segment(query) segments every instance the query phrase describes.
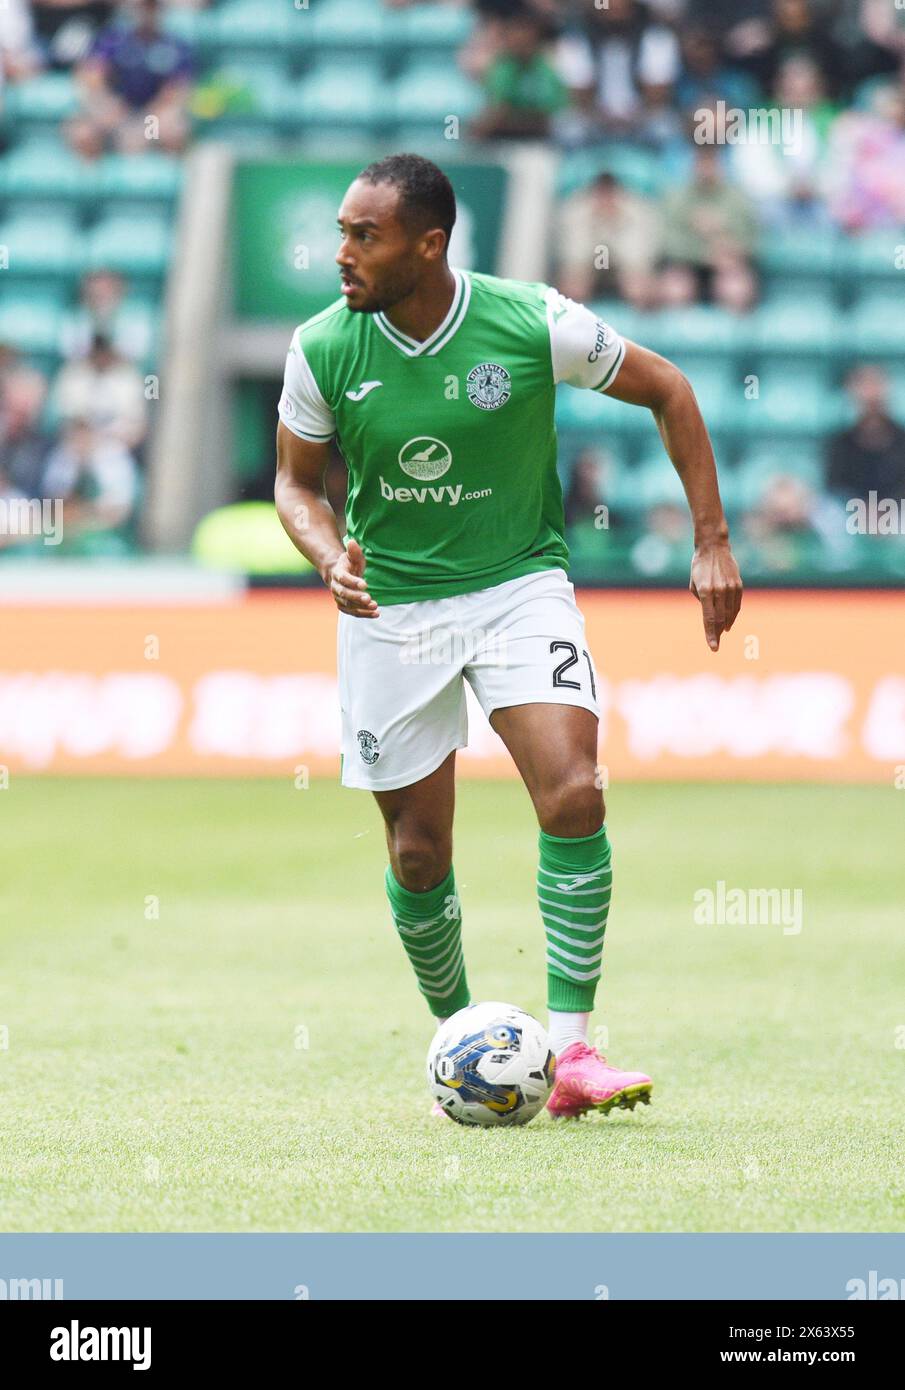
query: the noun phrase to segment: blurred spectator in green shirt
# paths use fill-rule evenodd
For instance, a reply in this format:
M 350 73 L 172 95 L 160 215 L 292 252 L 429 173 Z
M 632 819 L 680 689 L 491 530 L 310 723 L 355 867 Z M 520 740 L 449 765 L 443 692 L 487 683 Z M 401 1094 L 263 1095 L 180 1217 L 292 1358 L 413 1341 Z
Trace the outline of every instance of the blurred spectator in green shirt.
M 546 56 L 547 21 L 528 8 L 505 20 L 501 27 L 501 49 L 486 72 L 484 83 L 488 97 L 488 105 L 472 124 L 472 135 L 479 139 L 522 138 L 543 138 L 549 135 L 552 116 L 568 103 L 568 94 L 565 85 Z

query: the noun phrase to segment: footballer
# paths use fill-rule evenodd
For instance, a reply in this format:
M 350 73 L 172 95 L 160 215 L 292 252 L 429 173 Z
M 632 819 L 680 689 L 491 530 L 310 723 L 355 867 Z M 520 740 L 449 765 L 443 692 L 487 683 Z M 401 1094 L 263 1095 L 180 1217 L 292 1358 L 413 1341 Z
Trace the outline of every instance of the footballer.
M 343 785 L 372 791 L 383 815 L 388 851 L 385 886 L 393 921 L 436 1024 L 470 1002 L 452 855 L 456 750 L 467 745 L 466 679 L 528 788 L 539 823 L 538 903 L 545 930 L 549 1032 L 558 1067 L 548 1109 L 559 1118 L 650 1100 L 649 1076 L 613 1065 L 588 1043 L 588 1026 L 599 981 L 613 875 L 597 762 L 598 714 L 594 661 L 567 568 L 562 490 L 557 471 L 553 397 L 560 381 L 651 410 L 688 500 L 695 530 L 690 588 L 701 603 L 705 639 L 713 652 L 739 612 L 742 588 L 720 499 L 713 452 L 693 391 L 680 371 L 546 285 L 511 281 L 451 268 L 446 254 L 457 211 L 453 187 L 437 165 L 419 156 L 400 153 L 371 164 L 352 182 L 338 211 L 340 298 L 296 329 L 287 356 L 277 431 L 276 505 L 292 543 L 315 565 L 337 604 Z M 322 484 L 334 438 L 348 466 L 347 534 L 341 536 Z

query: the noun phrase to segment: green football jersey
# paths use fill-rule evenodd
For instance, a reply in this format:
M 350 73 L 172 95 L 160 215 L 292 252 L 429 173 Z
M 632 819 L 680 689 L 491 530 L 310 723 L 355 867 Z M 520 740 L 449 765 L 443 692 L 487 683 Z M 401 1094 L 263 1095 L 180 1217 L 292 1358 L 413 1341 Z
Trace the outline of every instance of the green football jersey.
M 589 310 L 545 285 L 516 282 L 457 270 L 454 300 L 445 321 L 422 343 L 398 331 L 382 313 L 351 312 L 342 298 L 297 328 L 288 353 L 279 416 L 300 437 L 321 442 L 335 437 L 348 466 L 347 537 L 357 540 L 365 554 L 368 590 L 379 605 L 425 600 L 474 591 L 540 570 L 568 566 L 562 491 L 557 471 L 554 399 L 558 381 L 602 391 L 613 382 L 626 350 L 620 337 Z

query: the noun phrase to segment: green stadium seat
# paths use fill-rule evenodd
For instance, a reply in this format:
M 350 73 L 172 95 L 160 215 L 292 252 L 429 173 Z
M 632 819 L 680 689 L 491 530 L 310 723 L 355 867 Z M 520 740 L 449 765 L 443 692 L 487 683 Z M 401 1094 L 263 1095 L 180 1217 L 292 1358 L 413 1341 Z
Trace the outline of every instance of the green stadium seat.
M 887 369 L 890 377 L 890 411 L 894 418 L 901 424 L 905 424 L 905 367 L 901 362 L 889 365 Z
M 738 352 L 752 333 L 747 318 L 741 318 L 713 305 L 696 304 L 684 307 L 665 310 L 654 316 L 653 330 L 659 351 L 671 356 L 687 352 L 698 354 L 709 352 L 722 358 L 728 354 Z
M 97 196 L 97 167 L 77 160 L 58 138 L 43 138 L 26 141 L 17 147 L 0 162 L 0 195 L 17 207 L 26 200 L 51 202 L 87 200 Z
M 55 126 L 75 113 L 79 105 L 78 92 L 73 77 L 67 73 L 45 73 L 6 85 L 4 95 L 6 117 L 15 129 L 27 124 L 42 123 Z
M 338 126 L 350 126 L 357 129 L 370 128 L 379 122 L 385 99 L 385 93 L 377 65 L 355 64 L 354 80 L 350 80 L 349 65 L 329 62 L 321 65 L 312 76 L 301 81 L 298 87 L 284 102 L 283 119 L 288 122 L 296 121 L 307 127 L 316 126 L 334 129 Z
M 680 353 L 673 359 L 690 381 L 709 429 L 718 430 L 722 429 L 731 413 L 734 398 L 743 396 L 743 383 L 728 359 L 698 354 Z
M 256 130 L 263 128 L 262 121 L 271 126 L 279 123 L 298 85 L 297 79 L 290 77 L 288 65 L 283 59 L 276 59 L 260 54 L 252 54 L 243 61 L 229 60 L 217 66 L 216 70 L 208 74 L 207 87 L 198 88 L 193 98 L 192 109 L 196 119 L 206 122 L 212 119 L 225 123 L 231 138 L 236 125 L 253 121 Z
M 820 365 L 801 361 L 767 364 L 759 375 L 757 399 L 741 399 L 732 414 L 732 428 L 751 437 L 779 434 L 796 437 L 800 435 L 822 436 L 838 427 L 840 414 L 838 393 L 831 390 L 826 369 Z
M 188 5 L 168 4 L 161 17 L 165 31 L 181 39 L 192 47 L 199 54 L 204 54 L 216 46 L 219 26 L 219 7 L 196 9 Z
M 383 41 L 387 50 L 411 57 L 433 51 L 448 52 L 451 56 L 467 41 L 475 23 L 474 13 L 470 8 L 448 4 L 428 4 L 420 3 L 396 10 L 384 10 Z
M 84 247 L 83 238 L 72 213 L 47 211 L 40 213 L 19 212 L 0 226 L 0 245 L 8 247 L 9 267 L 7 273 L 14 282 L 17 276 L 71 276 L 81 269 L 84 259 Z
M 434 124 L 439 128 L 447 116 L 456 115 L 463 124 L 475 116 L 485 103 L 481 88 L 447 62 L 428 62 L 419 60 L 409 66 L 399 75 L 388 94 L 388 104 L 397 122 L 422 122 Z
M 303 34 L 305 45 L 314 45 L 319 52 L 351 53 L 382 48 L 385 38 L 386 13 L 381 5 L 369 0 L 311 0 L 310 12 L 300 11 L 301 21 L 296 38 Z M 346 64 L 346 83 L 353 83 L 357 78 L 357 73 Z
M 675 504 L 687 510 L 687 502 L 682 484 L 665 450 L 661 448 L 658 452 L 647 453 L 634 471 L 633 486 L 634 504 L 637 510 L 644 511 L 653 506 Z
M 0 343 L 7 344 L 27 353 L 53 354 L 57 351 L 62 314 L 60 297 L 51 291 L 43 290 L 34 294 L 8 292 L 0 302 Z
M 837 234 L 826 231 L 797 230 L 773 231 L 763 238 L 758 257 L 760 267 L 766 274 L 795 275 L 801 278 L 815 276 L 828 276 L 836 269 L 840 245 L 845 240 Z
M 259 0 L 231 0 L 212 11 L 213 24 L 204 39 L 218 51 L 229 50 L 233 52 L 264 51 L 271 53 L 283 51 L 297 39 L 296 30 L 307 34 L 313 23 L 314 4 L 310 10 L 297 9 L 285 0 L 269 0 L 266 4 Z
M 820 296 L 813 287 L 810 292 L 770 297 L 756 310 L 755 334 L 761 354 L 797 358 L 807 355 L 817 358 L 824 358 L 846 352 L 845 334 L 840 323 L 840 314 L 831 295 Z
M 609 437 L 629 437 L 651 431 L 656 435 L 656 428 L 648 411 L 629 405 L 603 393 L 562 385 L 557 389 L 556 410 L 556 428 L 568 437 L 569 448 L 579 447 L 585 443 L 590 446 L 608 443 Z
M 588 186 L 600 172 L 610 172 L 628 188 L 642 196 L 659 197 L 666 185 L 662 161 L 652 152 L 628 143 L 614 142 L 605 146 L 571 153 L 562 158 L 557 177 L 556 194 L 560 200 Z
M 87 236 L 87 268 L 116 270 L 128 275 L 161 276 L 168 267 L 171 251 L 172 235 L 169 219 L 158 215 L 136 216 L 130 213 L 114 212 L 98 223 Z
M 758 478 L 765 480 L 778 475 L 790 475 L 800 479 L 815 489 L 821 489 L 824 472 L 824 445 L 813 439 L 791 439 L 773 438 L 756 443 L 743 452 L 739 467 L 743 483 L 743 505 L 751 505 L 751 492 Z
M 868 231 L 860 235 L 844 238 L 840 244 L 840 259 L 842 272 L 854 282 L 861 283 L 867 279 L 887 279 L 901 284 L 905 263 L 905 228 Z
M 108 155 L 102 161 L 98 181 L 98 193 L 107 200 L 142 200 L 146 202 L 172 202 L 178 194 L 182 180 L 183 164 L 179 158 L 162 153 L 150 153 L 139 155 Z
M 901 357 L 903 341 L 903 304 L 901 293 L 893 295 L 887 290 L 872 289 L 859 299 L 851 311 L 849 322 L 849 331 L 846 335 L 846 348 L 862 355 L 873 356 L 897 354 Z
M 588 308 L 605 323 L 609 325 L 622 336 L 632 339 L 636 339 L 635 326 L 638 318 L 637 311 L 625 302 L 618 300 L 597 300 L 588 302 Z

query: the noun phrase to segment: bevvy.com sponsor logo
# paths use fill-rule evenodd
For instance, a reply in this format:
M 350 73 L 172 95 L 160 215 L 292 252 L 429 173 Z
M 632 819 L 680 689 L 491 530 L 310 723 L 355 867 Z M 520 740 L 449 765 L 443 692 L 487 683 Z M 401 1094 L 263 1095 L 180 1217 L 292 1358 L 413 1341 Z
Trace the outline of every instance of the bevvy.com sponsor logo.
M 456 506 L 462 500 L 471 500 L 492 495 L 492 488 L 487 488 L 465 492 L 461 483 L 432 485 L 451 468 L 452 456 L 449 446 L 435 437 L 421 436 L 409 440 L 399 449 L 398 464 L 407 476 L 425 485 L 396 487 L 379 474 L 380 491 L 384 499 L 403 503 L 412 501 L 422 504 L 428 501 Z

